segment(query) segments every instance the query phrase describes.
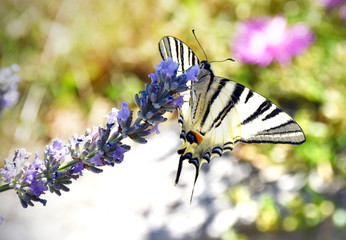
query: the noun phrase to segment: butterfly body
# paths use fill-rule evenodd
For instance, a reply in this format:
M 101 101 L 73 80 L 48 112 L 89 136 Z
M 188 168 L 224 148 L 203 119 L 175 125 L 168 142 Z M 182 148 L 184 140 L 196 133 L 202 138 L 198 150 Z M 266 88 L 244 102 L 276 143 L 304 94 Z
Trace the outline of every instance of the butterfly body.
M 205 162 L 209 163 L 214 156 L 221 156 L 224 152 L 233 150 L 234 146 L 239 142 L 248 143 L 263 143 L 300 144 L 305 142 L 305 137 L 303 132 L 299 125 L 286 113 L 280 108 L 264 97 L 250 89 L 242 85 L 231 80 L 215 76 L 210 64 L 208 61 L 200 61 L 189 47 L 181 41 L 173 37 L 167 36 L 162 39 L 159 43 L 159 50 L 163 59 L 171 58 L 180 64 L 179 71 L 184 72 L 190 67 L 196 64 L 200 66 L 200 71 L 196 77 L 198 81 L 192 81 L 190 87 L 189 94 L 185 95 L 185 103 L 179 113 L 179 122 L 182 127 L 180 137 L 184 143 L 178 151 L 180 158 L 175 183 L 178 183 L 183 161 L 185 160 L 194 165 L 196 170 L 195 181 L 196 182 L 201 165 Z

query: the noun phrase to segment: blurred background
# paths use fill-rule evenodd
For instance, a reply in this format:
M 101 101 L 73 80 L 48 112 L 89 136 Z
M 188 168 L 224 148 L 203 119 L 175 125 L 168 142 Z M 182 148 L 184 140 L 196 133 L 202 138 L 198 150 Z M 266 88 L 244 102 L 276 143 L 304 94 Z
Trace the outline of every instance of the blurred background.
M 4 111 L 0 119 L 0 167 L 6 157 L 12 158 L 16 148 L 25 147 L 29 152 L 43 154 L 44 146 L 57 137 L 66 142 L 74 133 L 83 134 L 86 128 L 102 123 L 112 107 L 120 108 L 122 102 L 127 101 L 136 113 L 133 96 L 144 88 L 144 83 L 152 81 L 147 77 L 161 60 L 157 47 L 158 41 L 165 35 L 175 36 L 187 43 L 202 60 L 205 56 L 190 31 L 194 29 L 210 61 L 234 57 L 233 42 L 236 38 L 240 22 L 253 18 L 283 16 L 289 27 L 302 22 L 314 33 L 315 40 L 304 52 L 294 57 L 289 65 L 283 66 L 275 61 L 265 67 L 240 61 L 232 62 L 212 63 L 216 74 L 236 81 L 260 93 L 287 110 L 303 128 L 308 141 L 300 146 L 278 145 L 249 145 L 239 144 L 233 152 L 221 158 L 215 158 L 203 170 L 196 187 L 194 199 L 190 207 L 189 200 L 193 178 L 192 166 L 185 166 L 182 183 L 173 189 L 174 176 L 178 161 L 176 151 L 180 145 L 178 125 L 175 114 L 166 115 L 173 120 L 160 125 L 161 134 L 151 138 L 146 146 L 128 142 L 133 147 L 122 164 L 97 175 L 89 173 L 71 185 L 71 191 L 59 197 L 46 195 L 49 200 L 46 207 L 38 206 L 22 210 L 15 193 L 11 191 L 0 194 L 0 214 L 7 216 L 0 228 L 0 239 L 69 239 L 82 237 L 89 239 L 100 235 L 105 239 L 290 239 L 346 239 L 346 233 L 346 24 L 346 0 L 305 0 L 301 1 L 263 0 L 252 1 L 224 0 L 199 1 L 195 0 L 89 1 L 72 0 L 56 1 L 2 0 L 0 4 L 0 67 L 11 66 L 14 62 L 20 66 L 19 101 L 15 106 Z

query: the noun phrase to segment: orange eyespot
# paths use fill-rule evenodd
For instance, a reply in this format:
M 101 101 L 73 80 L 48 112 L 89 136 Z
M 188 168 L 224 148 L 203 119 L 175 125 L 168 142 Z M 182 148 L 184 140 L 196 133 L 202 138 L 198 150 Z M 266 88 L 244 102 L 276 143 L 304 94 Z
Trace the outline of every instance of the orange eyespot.
M 196 132 L 191 130 L 190 133 L 191 131 L 192 135 L 193 133 L 196 138 L 198 144 L 203 140 L 203 136 Z

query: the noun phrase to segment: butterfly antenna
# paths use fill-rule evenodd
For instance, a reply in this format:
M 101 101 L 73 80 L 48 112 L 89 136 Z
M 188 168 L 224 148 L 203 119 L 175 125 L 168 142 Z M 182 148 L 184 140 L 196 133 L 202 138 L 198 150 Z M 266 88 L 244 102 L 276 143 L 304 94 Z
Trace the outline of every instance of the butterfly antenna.
M 235 62 L 235 60 L 231 58 L 226 58 L 228 59 L 217 61 L 210 61 L 210 63 L 221 62 L 230 61 Z
M 192 32 L 198 44 L 202 50 L 205 56 L 206 61 L 208 61 L 207 56 L 204 50 L 197 37 L 195 33 L 195 29 L 193 29 Z

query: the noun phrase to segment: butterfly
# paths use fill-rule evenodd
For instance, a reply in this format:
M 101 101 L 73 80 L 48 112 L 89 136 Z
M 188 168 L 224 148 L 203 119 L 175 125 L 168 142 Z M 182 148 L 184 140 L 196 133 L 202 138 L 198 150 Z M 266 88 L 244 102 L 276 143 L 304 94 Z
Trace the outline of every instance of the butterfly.
M 159 51 L 163 60 L 170 58 L 179 63 L 178 72 L 184 73 L 186 70 L 195 65 L 199 66 L 200 70 L 196 77 L 199 81 L 192 81 L 186 101 L 179 112 L 179 122 L 181 125 L 181 132 L 180 137 L 184 143 L 177 152 L 180 156 L 175 183 L 178 183 L 182 168 L 183 161 L 186 160 L 195 167 L 195 172 L 194 187 L 201 167 L 203 163 L 209 163 L 211 159 L 233 149 L 237 143 L 261 143 L 284 144 L 301 144 L 305 142 L 305 136 L 302 129 L 297 122 L 293 119 L 279 107 L 269 100 L 252 90 L 238 83 L 228 79 L 215 76 L 213 69 L 208 61 L 200 61 L 194 52 L 183 41 L 171 36 L 164 36 L 159 43 Z

